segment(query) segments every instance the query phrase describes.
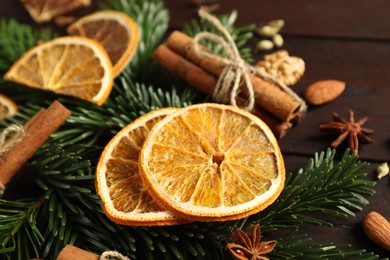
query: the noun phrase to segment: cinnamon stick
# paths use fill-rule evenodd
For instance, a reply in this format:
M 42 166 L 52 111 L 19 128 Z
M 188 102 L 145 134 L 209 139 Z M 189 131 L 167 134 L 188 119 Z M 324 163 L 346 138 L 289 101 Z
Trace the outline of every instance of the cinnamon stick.
M 27 130 L 41 115 L 45 109 L 43 108 L 39 110 L 33 117 L 28 120 L 28 122 L 23 126 L 24 130 Z M 12 135 L 7 141 L 6 143 L 10 143 L 15 139 L 16 135 Z M 1 159 L 1 154 L 0 157 Z M 0 177 L 1 179 L 1 175 Z
M 68 245 L 64 247 L 60 253 L 57 258 L 57 260 L 82 260 L 98 260 L 99 258 L 99 256 L 94 254 L 90 252 L 85 251 L 81 249 L 71 245 Z
M 168 70 L 202 92 L 208 95 L 212 94 L 217 82 L 215 77 L 198 66 L 192 63 L 170 49 L 163 45 L 160 45 L 156 50 L 153 56 L 155 60 Z M 283 137 L 292 126 L 291 122 L 283 122 L 265 110 L 256 105 L 254 109 L 251 112 L 263 120 L 271 129 L 276 137 L 279 138 Z M 240 98 L 236 101 L 243 103 L 244 99 Z
M 294 99 L 289 95 L 273 84 L 254 75 L 250 75 L 250 79 L 253 87 L 256 103 L 283 121 L 289 121 L 297 115 L 301 106 L 300 102 Z M 175 30 L 169 37 L 167 41 L 167 46 L 171 49 L 215 76 L 219 76 L 226 65 L 221 62 L 207 57 L 199 57 L 194 51 L 193 44 L 193 39 L 185 34 Z M 246 95 L 248 94 L 246 88 L 242 88 L 242 90 Z M 200 47 L 206 49 L 203 45 Z
M 37 113 L 24 125 L 25 133 L 24 135 L 10 150 L 0 157 L 0 186 L 5 186 L 11 179 L 34 154 L 50 136 L 53 133 L 64 123 L 71 113 L 62 104 L 55 100 L 47 109 L 42 109 Z

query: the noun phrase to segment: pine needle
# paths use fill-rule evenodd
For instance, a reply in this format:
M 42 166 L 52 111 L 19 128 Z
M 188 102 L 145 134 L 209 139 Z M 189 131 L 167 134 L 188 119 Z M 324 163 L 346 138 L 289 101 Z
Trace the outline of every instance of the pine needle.
M 335 150 L 328 149 L 326 152 L 316 153 L 314 159 L 310 159 L 305 169 L 301 169 L 297 174 L 289 174 L 286 181 L 285 187 L 275 203 L 250 219 L 254 219 L 261 224 L 263 233 L 282 228 L 297 229 L 299 224 L 306 223 L 319 225 L 332 226 L 331 222 L 314 216 L 313 213 L 320 212 L 324 215 L 340 217 L 340 218 L 355 217 L 354 211 L 359 211 L 364 206 L 368 204 L 368 200 L 363 197 L 374 195 L 374 190 L 369 189 L 377 183 L 365 179 L 367 174 L 364 170 L 369 164 L 361 161 L 347 149 L 339 163 L 334 163 Z

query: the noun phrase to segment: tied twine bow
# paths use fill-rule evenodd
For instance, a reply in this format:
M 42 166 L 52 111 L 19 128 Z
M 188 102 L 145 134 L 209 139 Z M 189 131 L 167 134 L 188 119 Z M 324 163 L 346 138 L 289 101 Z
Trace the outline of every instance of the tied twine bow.
M 225 66 L 220 75 L 212 96 L 217 102 L 225 103 L 229 103 L 234 106 L 237 106 L 236 99 L 240 91 L 240 87 L 243 82 L 248 94 L 248 103 L 242 108 L 250 112 L 254 107 L 255 103 L 255 99 L 253 86 L 250 80 L 250 75 L 256 75 L 274 84 L 289 95 L 293 99 L 299 102 L 300 106 L 299 110 L 303 113 L 307 107 L 305 103 L 298 95 L 282 82 L 271 75 L 265 72 L 260 71 L 246 63 L 241 57 L 232 36 L 216 17 L 208 13 L 204 8 L 199 8 L 199 15 L 203 20 L 207 20 L 213 25 L 225 36 L 226 40 L 220 36 L 207 32 L 201 32 L 196 35 L 193 40 L 193 49 L 196 55 L 200 57 L 205 57 L 210 58 L 225 64 Z M 210 40 L 220 45 L 229 58 L 225 58 L 213 53 L 201 49 L 199 42 L 202 40 Z
M 25 134 L 24 127 L 21 125 L 14 124 L 9 126 L 5 129 L 3 131 L 0 135 L 0 157 L 2 156 L 18 143 Z M 12 139 L 9 139 L 9 137 L 13 132 Z
M 100 255 L 99 260 L 108 260 L 114 258 L 114 259 L 123 260 L 129 260 L 131 259 L 127 257 L 122 255 L 122 254 L 116 251 L 108 251 L 104 252 Z
M 21 125 L 14 124 L 9 126 L 5 129 L 3 131 L 0 135 L 0 157 L 1 157 L 15 146 L 21 139 L 25 134 L 24 127 Z M 0 183 L 0 195 L 1 197 L 4 192 L 5 188 L 4 184 Z M 13 134 L 12 137 L 8 137 L 12 134 Z
M 254 93 L 252 84 L 249 78 L 249 74 L 253 72 L 252 68 L 248 65 L 245 62 L 241 57 L 233 39 L 229 32 L 227 30 L 216 17 L 208 13 L 204 8 L 199 8 L 199 16 L 203 19 L 207 20 L 215 26 L 226 37 L 227 42 L 220 36 L 207 32 L 200 32 L 194 37 L 193 44 L 194 52 L 199 56 L 203 56 L 222 62 L 225 66 L 218 80 L 212 96 L 218 102 L 229 103 L 236 107 L 236 98 L 239 93 L 239 88 L 241 84 L 242 77 L 248 92 L 248 104 L 243 108 L 249 111 L 253 109 L 254 105 Z M 201 50 L 199 42 L 204 39 L 213 41 L 218 44 L 220 44 L 230 59 L 224 58 L 216 54 Z

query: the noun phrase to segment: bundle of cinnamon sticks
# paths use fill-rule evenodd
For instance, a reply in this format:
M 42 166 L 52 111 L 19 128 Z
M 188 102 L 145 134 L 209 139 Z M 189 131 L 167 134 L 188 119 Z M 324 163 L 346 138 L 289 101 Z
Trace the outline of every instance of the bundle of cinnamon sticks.
M 207 57 L 201 57 L 194 52 L 193 43 L 193 39 L 185 34 L 175 30 L 169 37 L 167 41 L 167 45 L 160 45 L 156 50 L 154 54 L 154 59 L 165 68 L 192 86 L 208 95 L 212 95 L 217 84 L 218 78 L 224 68 L 225 64 L 217 60 Z M 251 75 L 250 80 L 253 86 L 256 105 L 251 112 L 263 120 L 270 128 L 278 139 L 283 137 L 293 125 L 297 118 L 301 117 L 300 112 L 302 104 L 271 82 L 265 80 L 255 75 Z M 247 91 L 243 87 L 241 95 L 236 99 L 237 104 L 244 104 L 247 100 Z

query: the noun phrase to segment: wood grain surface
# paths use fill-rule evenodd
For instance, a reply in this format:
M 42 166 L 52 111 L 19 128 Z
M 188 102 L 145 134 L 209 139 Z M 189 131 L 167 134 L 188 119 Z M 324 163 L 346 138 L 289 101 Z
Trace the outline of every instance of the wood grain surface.
M 333 79 L 346 81 L 346 91 L 338 98 L 330 103 L 315 107 L 310 106 L 304 119 L 287 134 L 280 142 L 288 172 L 295 172 L 305 165 L 315 152 L 320 152 L 328 147 L 333 138 L 319 130 L 318 125 L 332 120 L 332 112 L 336 112 L 345 118 L 351 108 L 357 117 L 370 116 L 365 126 L 376 130 L 372 137 L 376 142 L 371 145 L 361 145 L 359 153 L 361 159 L 370 162 L 367 179 L 376 180 L 376 169 L 381 162 L 390 162 L 390 1 L 386 0 L 252 0 L 241 1 L 231 0 L 221 0 L 218 14 L 226 13 L 236 9 L 239 15 L 237 25 L 258 24 L 264 23 L 272 19 L 284 19 L 286 24 L 282 31 L 285 41 L 284 49 L 288 50 L 290 54 L 305 59 L 306 71 L 304 76 L 293 89 L 300 95 L 308 85 L 318 80 Z M 375 253 L 382 257 L 390 257 L 390 253 L 371 242 L 363 232 L 360 221 L 371 211 L 377 211 L 390 221 L 390 177 L 379 180 L 375 188 L 376 194 L 369 198 L 370 204 L 361 211 L 356 213 L 356 217 L 343 220 L 337 219 L 333 228 L 304 225 L 299 232 L 307 234 L 318 242 L 333 242 L 338 245 L 350 244 L 352 249 L 365 249 Z M 170 30 L 179 29 L 187 22 L 196 17 L 197 9 L 191 0 L 166 0 L 166 5 L 170 12 Z M 32 24 L 31 19 L 18 0 L 0 0 L 0 17 L 15 17 L 19 21 Z M 83 12 L 94 10 L 95 5 Z M 261 59 L 261 54 L 257 53 L 257 58 Z M 256 40 L 250 43 L 255 46 Z M 345 145 L 339 151 L 344 151 Z

